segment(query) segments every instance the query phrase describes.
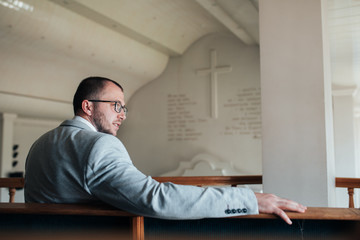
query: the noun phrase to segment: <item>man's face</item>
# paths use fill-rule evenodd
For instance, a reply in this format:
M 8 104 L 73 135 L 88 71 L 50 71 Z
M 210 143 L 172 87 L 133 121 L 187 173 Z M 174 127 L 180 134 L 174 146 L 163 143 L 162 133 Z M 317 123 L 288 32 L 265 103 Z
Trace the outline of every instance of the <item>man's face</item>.
M 116 136 L 118 129 L 122 122 L 126 117 L 123 108 L 119 114 L 115 110 L 115 103 L 105 102 L 97 102 L 99 103 L 94 103 L 94 107 L 93 114 L 91 118 L 93 124 L 99 132 L 107 133 Z M 125 104 L 124 95 L 121 89 L 113 83 L 110 82 L 106 84 L 103 90 L 98 97 L 98 100 L 119 101 L 123 107 Z

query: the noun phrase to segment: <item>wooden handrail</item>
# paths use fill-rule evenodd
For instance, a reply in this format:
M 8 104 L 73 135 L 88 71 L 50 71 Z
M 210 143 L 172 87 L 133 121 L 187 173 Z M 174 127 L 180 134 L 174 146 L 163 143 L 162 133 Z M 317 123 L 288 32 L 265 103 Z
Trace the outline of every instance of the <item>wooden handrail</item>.
M 114 216 L 135 217 L 140 216 L 116 208 L 112 206 L 104 204 L 66 204 L 44 203 L 0 203 L 0 213 L 23 214 L 53 215 L 59 215 L 57 214 L 66 215 L 75 215 L 98 216 Z
M 335 178 L 335 186 L 338 187 L 348 188 L 349 202 L 349 208 L 354 208 L 354 196 L 353 198 L 354 192 L 354 188 L 360 188 L 360 178 Z
M 154 177 L 152 178 L 160 182 L 171 182 L 177 184 L 184 185 L 207 186 L 214 186 L 227 185 L 234 186 L 248 184 L 262 184 L 262 176 L 260 175 L 250 175 L 246 176 L 185 176 L 163 177 Z
M 91 216 L 102 216 L 135 217 L 142 217 L 138 215 L 127 212 L 108 205 L 74 204 L 29 203 L 0 203 L 0 214 L 14 214 L 37 215 L 68 215 Z M 336 208 L 331 208 L 309 207 L 305 213 L 301 213 L 286 211 L 287 215 L 292 219 L 322 220 L 353 220 L 360 221 L 360 209 Z M 279 217 L 273 214 L 269 214 L 261 213 L 263 214 L 251 215 L 235 216 L 228 219 L 238 218 L 261 219 L 279 219 Z

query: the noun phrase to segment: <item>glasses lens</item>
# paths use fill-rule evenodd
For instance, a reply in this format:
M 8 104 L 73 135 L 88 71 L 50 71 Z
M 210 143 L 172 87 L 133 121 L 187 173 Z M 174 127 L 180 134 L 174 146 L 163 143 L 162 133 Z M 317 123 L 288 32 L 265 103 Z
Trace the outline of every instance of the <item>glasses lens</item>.
M 128 111 L 126 107 L 121 105 L 121 103 L 117 102 L 115 104 L 115 111 L 119 113 L 120 113 L 123 108 L 123 110 L 126 117 Z
M 121 108 L 121 104 L 117 102 L 115 102 L 115 111 L 119 113 L 120 113 Z

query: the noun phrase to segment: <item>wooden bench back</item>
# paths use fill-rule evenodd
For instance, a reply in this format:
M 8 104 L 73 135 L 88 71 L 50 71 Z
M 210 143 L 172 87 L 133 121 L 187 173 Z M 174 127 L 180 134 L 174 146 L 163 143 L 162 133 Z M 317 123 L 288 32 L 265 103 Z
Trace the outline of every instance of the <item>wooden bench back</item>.
M 262 175 L 252 175 L 250 176 L 208 176 L 204 177 L 200 176 L 162 177 L 152 177 L 156 180 L 160 182 L 172 182 L 176 184 L 188 185 L 203 186 L 212 186 L 227 185 L 234 186 L 248 184 L 262 184 Z M 336 178 L 336 187 L 342 187 L 348 189 L 349 201 L 349 208 L 354 208 L 354 188 L 360 188 L 360 178 Z M 24 188 L 24 178 L 0 178 L 0 188 L 9 188 L 9 202 L 14 202 L 14 197 L 16 192 L 16 188 Z
M 177 184 L 185 185 L 204 186 L 213 186 L 228 185 L 234 187 L 238 185 L 251 184 L 262 184 L 262 175 L 255 175 L 253 176 L 210 176 L 202 177 L 198 176 L 190 177 L 152 177 L 156 180 L 160 182 L 171 182 Z M 0 188 L 9 188 L 9 201 L 10 203 L 14 202 L 15 192 L 16 194 L 16 188 L 24 188 L 24 178 L 0 178 Z
M 353 198 L 354 192 L 354 188 L 360 188 L 360 178 L 336 178 L 336 184 L 335 182 L 336 187 L 341 187 L 346 188 L 348 189 L 349 201 L 349 208 L 354 208 L 354 196 Z
M 262 184 L 262 176 L 208 176 L 204 177 L 154 177 L 154 179 L 160 182 L 172 182 L 176 184 L 201 186 L 210 186 L 229 185 L 235 187 L 238 185 L 251 184 Z M 87 206 L 77 205 L 65 205 L 43 204 L 34 204 L 16 204 L 2 205 L 0 204 L 2 212 L 6 211 L 24 213 L 32 214 L 34 210 L 36 213 L 49 214 L 53 214 L 60 209 L 63 215 L 67 209 L 70 214 L 78 213 L 83 208 L 87 208 Z M 132 220 L 132 230 L 133 240 L 144 240 L 144 216 L 137 216 L 118 210 L 111 209 L 111 214 L 118 214 L 122 216 L 129 216 Z M 0 178 L 0 187 L 5 187 L 9 188 L 9 192 L 10 198 L 9 202 L 13 204 L 16 188 L 20 188 L 24 187 L 24 178 Z M 103 214 L 105 211 L 94 210 L 94 214 Z M 86 209 L 85 213 L 89 214 L 90 209 Z M 106 214 L 110 214 L 107 211 Z
M 23 188 L 24 186 L 24 178 L 0 178 L 0 188 L 9 188 L 9 202 L 12 203 L 14 202 L 15 195 L 17 187 L 18 188 Z

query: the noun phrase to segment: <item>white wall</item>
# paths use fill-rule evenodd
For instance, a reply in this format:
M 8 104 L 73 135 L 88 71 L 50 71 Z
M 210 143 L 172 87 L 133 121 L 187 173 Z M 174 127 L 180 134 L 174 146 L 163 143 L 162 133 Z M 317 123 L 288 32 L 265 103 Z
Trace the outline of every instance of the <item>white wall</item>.
M 259 49 L 257 46 L 245 46 L 233 36 L 225 35 L 210 35 L 193 44 L 183 56 L 171 59 L 164 73 L 159 77 L 135 93 L 127 105 L 129 109 L 128 118 L 120 129 L 118 136 L 125 144 L 135 165 L 142 171 L 150 175 L 157 175 L 176 169 L 179 161 L 189 160 L 199 153 L 209 154 L 223 161 L 231 162 L 243 174 L 261 174 L 261 129 Z M 231 66 L 231 72 L 218 74 L 218 83 L 216 91 L 218 99 L 217 104 L 219 113 L 217 118 L 211 117 L 210 74 L 202 76 L 195 73 L 199 69 L 209 68 L 212 49 L 216 51 L 217 66 Z

